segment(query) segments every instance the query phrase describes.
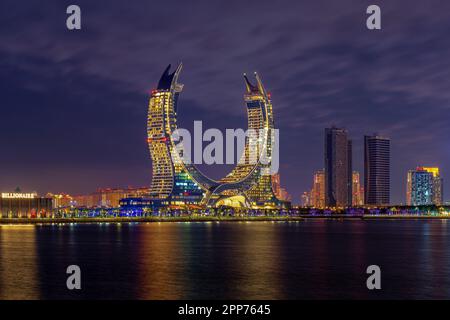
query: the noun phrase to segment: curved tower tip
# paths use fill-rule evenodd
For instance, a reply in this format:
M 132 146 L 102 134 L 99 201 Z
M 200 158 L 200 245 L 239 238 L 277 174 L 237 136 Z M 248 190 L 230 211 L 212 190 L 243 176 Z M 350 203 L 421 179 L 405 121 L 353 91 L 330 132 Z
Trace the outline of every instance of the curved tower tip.
M 171 68 L 171 64 L 168 65 L 162 75 L 158 83 L 157 90 L 170 90 L 174 81 L 176 82 L 177 79 L 180 72 L 182 68 L 182 62 L 180 62 L 177 67 L 175 71 L 171 73 L 168 72 Z
M 183 66 L 182 62 L 180 61 L 175 71 L 174 70 L 174 75 L 172 81 L 172 86 L 175 86 L 177 84 L 178 78 Z
M 250 82 L 245 72 L 243 76 L 244 78 L 247 91 L 247 93 L 252 93 L 252 92 L 254 93 L 259 91 L 257 86 L 255 86 L 252 84 Z
M 256 72 L 255 71 L 255 76 L 257 83 L 258 88 L 260 93 L 264 95 L 266 97 L 267 97 L 267 93 L 264 87 L 260 77 L 258 73 Z
M 179 74 L 179 73 L 181 70 L 183 66 L 183 63 L 180 61 L 178 64 L 178 65 L 176 69 L 175 73 Z

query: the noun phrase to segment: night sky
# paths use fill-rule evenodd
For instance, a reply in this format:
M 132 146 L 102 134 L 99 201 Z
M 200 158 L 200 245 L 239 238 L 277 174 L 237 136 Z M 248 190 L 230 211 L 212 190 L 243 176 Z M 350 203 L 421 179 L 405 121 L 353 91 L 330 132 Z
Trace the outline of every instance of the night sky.
M 376 132 L 391 137 L 392 171 L 392 203 L 405 202 L 406 170 L 422 165 L 441 167 L 445 182 L 445 199 L 450 200 L 450 1 L 367 1 L 361 0 L 291 1 L 48 1 L 2 0 L 0 4 L 0 106 L 0 191 L 10 191 L 20 186 L 22 191 L 88 193 L 100 187 L 146 186 L 151 181 L 151 163 L 146 141 L 146 117 L 149 93 L 168 64 L 183 61 L 184 67 L 179 80 L 185 85 L 178 107 L 179 126 L 190 128 L 194 120 L 202 120 L 204 128 L 246 128 L 246 110 L 243 102 L 244 84 L 241 73 L 258 71 L 272 96 L 276 126 L 280 131 L 281 181 L 298 204 L 301 192 L 311 189 L 313 171 L 323 168 L 323 136 L 325 127 L 333 125 L 347 128 L 354 143 L 354 167 L 363 174 L 363 135 Z M 69 31 L 66 27 L 66 6 L 77 3 L 82 9 L 82 31 Z M 377 3 L 382 9 L 382 30 L 370 31 L 366 28 L 366 7 Z M 230 167 L 216 166 L 200 166 L 204 172 L 215 178 L 223 176 Z

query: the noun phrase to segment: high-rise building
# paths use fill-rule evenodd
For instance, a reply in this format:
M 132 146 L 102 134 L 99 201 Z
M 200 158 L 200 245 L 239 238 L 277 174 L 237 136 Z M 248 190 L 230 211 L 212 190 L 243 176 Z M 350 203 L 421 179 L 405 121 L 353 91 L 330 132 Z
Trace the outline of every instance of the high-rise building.
M 303 192 L 303 194 L 301 196 L 301 206 L 303 207 L 307 207 L 311 205 L 311 196 L 310 192 Z
M 443 205 L 444 203 L 444 195 L 443 178 L 439 176 L 440 177 L 435 178 L 434 181 L 434 203 L 437 205 Z
M 416 170 L 409 170 L 407 177 L 407 205 L 441 205 L 443 202 L 443 188 L 442 183 L 443 181 L 439 173 L 439 168 L 431 167 L 417 167 Z
M 361 185 L 360 180 L 360 173 L 357 171 L 353 171 L 352 178 L 352 189 L 353 193 L 352 198 L 352 205 L 355 206 L 362 206 L 364 203 L 364 189 Z
M 353 170 L 353 159 L 352 145 L 352 141 L 348 139 L 347 150 L 347 173 L 348 171 L 347 180 L 347 194 L 348 192 L 347 201 L 348 205 L 352 205 L 353 203 L 353 174 L 352 176 Z
M 421 169 L 426 171 L 432 173 L 433 177 L 433 203 L 436 205 L 442 205 L 443 203 L 443 179 L 440 175 L 440 172 L 438 167 L 421 167 Z
M 150 189 L 150 198 L 156 202 L 164 202 L 174 205 L 199 205 L 203 207 L 218 207 L 230 204 L 251 208 L 285 207 L 290 205 L 277 198 L 272 187 L 272 148 L 276 140 L 271 97 L 263 85 L 260 76 L 255 72 L 256 85 L 251 83 L 248 77 L 244 74 L 245 90 L 244 98 L 247 109 L 249 135 L 246 139 L 243 154 L 235 168 L 225 177 L 217 181 L 209 178 L 198 170 L 194 164 L 183 158 L 184 150 L 183 144 L 176 144 L 173 139 L 177 128 L 177 116 L 178 100 L 184 86 L 177 81 L 183 65 L 180 64 L 174 72 L 170 73 L 170 64 L 165 70 L 158 84 L 157 89 L 152 91 L 149 103 L 147 123 L 148 144 L 152 161 L 152 181 Z
M 407 205 L 413 205 L 411 206 L 422 205 L 429 205 L 433 204 L 433 174 L 420 168 L 415 169 L 417 170 L 409 170 L 407 177 Z
M 350 206 L 352 202 L 352 145 L 348 137 L 347 129 L 333 128 L 325 128 L 325 203 L 327 206 L 340 207 Z
M 316 208 L 324 208 L 325 206 L 325 173 L 324 169 L 322 169 L 315 172 L 313 180 L 313 186 L 311 192 L 310 201 L 312 206 Z
M 390 205 L 390 139 L 376 135 L 372 136 L 365 136 L 364 150 L 364 183 L 365 197 L 364 202 L 368 205 Z

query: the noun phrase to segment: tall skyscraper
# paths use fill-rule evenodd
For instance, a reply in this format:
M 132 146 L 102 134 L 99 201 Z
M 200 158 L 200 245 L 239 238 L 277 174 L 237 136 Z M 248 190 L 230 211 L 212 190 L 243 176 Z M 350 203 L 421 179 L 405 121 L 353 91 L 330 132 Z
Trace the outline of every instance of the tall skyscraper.
M 321 169 L 314 174 L 313 183 L 313 188 L 312 186 L 310 201 L 312 206 L 316 208 L 324 208 L 325 206 L 325 174 L 324 169 Z
M 362 206 L 364 203 L 364 189 L 361 185 L 360 180 L 360 173 L 357 171 L 353 171 L 352 178 L 352 189 L 353 193 L 352 198 L 352 205 L 355 206 Z
M 348 193 L 347 200 L 348 198 L 347 202 L 348 206 L 353 205 L 353 174 L 352 147 L 352 141 L 348 139 L 347 150 L 347 173 L 348 171 L 347 180 L 347 195 Z
M 443 190 L 442 183 L 443 181 L 439 173 L 439 168 L 423 167 L 417 167 L 416 170 L 409 170 L 407 177 L 407 205 L 433 205 L 431 204 L 440 205 L 443 203 Z
M 333 128 L 325 128 L 325 203 L 327 206 L 340 207 L 350 206 L 352 203 L 352 146 L 351 142 L 348 138 L 347 130 L 333 127 Z
M 252 84 L 245 74 L 244 78 L 246 90 L 244 96 L 248 119 L 248 128 L 252 131 L 250 137 L 245 140 L 244 151 L 238 163 L 228 175 L 219 180 L 211 179 L 199 171 L 197 167 L 182 156 L 185 150 L 183 144 L 176 145 L 174 137 L 178 127 L 177 120 L 177 104 L 184 85 L 177 81 L 182 68 L 181 62 L 174 71 L 170 73 L 171 65 L 167 67 L 160 79 L 156 89 L 152 90 L 148 107 L 147 124 L 147 139 L 152 161 L 152 179 L 149 194 L 152 201 L 180 206 L 191 205 L 206 207 L 219 207 L 225 205 L 230 205 L 251 208 L 279 208 L 289 206 L 286 201 L 282 201 L 276 197 L 272 188 L 272 178 L 271 174 L 274 132 L 273 108 L 270 95 L 266 90 L 259 75 L 255 73 L 256 84 Z
M 370 205 L 390 205 L 390 139 L 376 135 L 372 136 L 365 136 L 364 169 L 364 184 L 365 196 L 364 203 Z

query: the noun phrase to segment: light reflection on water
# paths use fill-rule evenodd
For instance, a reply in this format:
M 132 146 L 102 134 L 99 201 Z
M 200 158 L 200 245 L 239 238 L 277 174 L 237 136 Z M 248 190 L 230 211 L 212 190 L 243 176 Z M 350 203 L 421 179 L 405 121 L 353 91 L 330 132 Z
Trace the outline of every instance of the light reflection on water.
M 0 300 L 11 299 L 20 299 L 24 298 L 35 299 L 39 299 L 39 288 L 36 264 L 36 228 L 31 225 L 2 225 L 0 228 Z
M 450 267 L 449 228 L 446 220 L 421 221 L 415 220 L 391 221 L 344 221 L 308 220 L 300 222 L 227 222 L 83 224 L 23 225 L 0 225 L 0 299 L 209 299 L 318 299 L 337 298 L 350 299 L 373 298 L 450 298 Z M 366 269 L 369 264 L 378 264 L 382 271 L 382 290 L 377 292 L 369 291 L 365 288 Z M 82 272 L 82 291 L 70 291 L 66 289 L 66 267 L 72 264 L 80 265 Z

